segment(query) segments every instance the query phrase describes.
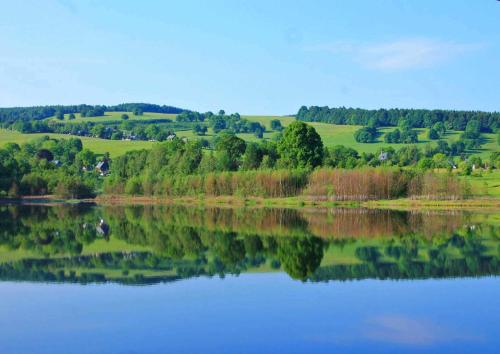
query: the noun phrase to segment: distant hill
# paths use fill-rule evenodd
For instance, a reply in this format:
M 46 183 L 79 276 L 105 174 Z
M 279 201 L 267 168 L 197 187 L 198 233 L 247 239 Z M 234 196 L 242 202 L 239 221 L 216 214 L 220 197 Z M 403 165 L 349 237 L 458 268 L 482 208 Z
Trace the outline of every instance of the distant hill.
M 26 121 L 39 120 L 51 117 L 57 114 L 63 114 L 78 113 L 87 117 L 102 116 L 107 111 L 123 111 L 132 112 L 136 111 L 145 112 L 171 114 L 177 114 L 188 110 L 172 106 L 143 103 L 124 103 L 122 104 L 108 106 L 104 105 L 89 105 L 85 104 L 75 105 L 50 105 L 44 106 L 18 107 L 0 108 L 0 123 L 9 123 L 20 120 Z

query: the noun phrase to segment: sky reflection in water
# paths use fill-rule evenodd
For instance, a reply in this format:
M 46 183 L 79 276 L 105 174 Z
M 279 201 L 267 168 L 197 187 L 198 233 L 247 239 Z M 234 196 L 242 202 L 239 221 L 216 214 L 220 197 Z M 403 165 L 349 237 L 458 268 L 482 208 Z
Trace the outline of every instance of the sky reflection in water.
M 497 278 L 409 281 L 384 281 L 368 280 L 352 282 L 304 283 L 292 280 L 286 274 L 245 274 L 238 277 L 231 276 L 224 279 L 197 278 L 168 284 L 135 287 L 112 284 L 80 286 L 21 283 L 0 283 L 2 298 L 0 309 L 0 351 L 4 353 L 147 353 L 167 352 L 184 353 L 202 352 L 206 353 L 319 352 L 413 352 L 494 353 L 500 344 L 498 336 L 499 316 L 497 305 L 500 292 Z
M 495 353 L 500 345 L 498 300 L 500 296 L 498 228 L 494 216 L 463 213 L 417 213 L 338 209 L 319 212 L 275 210 L 194 210 L 179 208 L 92 208 L 0 207 L 0 353 L 84 354 L 91 353 L 353 353 L 366 352 L 389 353 Z M 110 230 L 104 234 L 97 230 L 102 216 Z

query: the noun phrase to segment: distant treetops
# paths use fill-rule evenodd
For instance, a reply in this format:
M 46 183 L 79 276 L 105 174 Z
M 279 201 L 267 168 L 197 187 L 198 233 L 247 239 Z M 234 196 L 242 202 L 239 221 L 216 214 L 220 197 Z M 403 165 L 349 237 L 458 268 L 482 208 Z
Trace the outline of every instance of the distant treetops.
M 197 122 L 193 129 L 193 132 L 198 135 L 206 135 L 209 126 L 213 131 L 216 134 L 222 131 L 225 131 L 237 134 L 238 133 L 253 133 L 257 138 L 262 138 L 266 129 L 261 123 L 250 121 L 241 117 L 239 113 L 226 114 L 224 110 L 220 110 L 217 114 L 210 112 L 203 113 L 188 111 L 183 112 L 177 115 L 176 120 L 178 122 L 188 123 Z M 208 128 L 200 123 L 207 122 L 208 124 Z M 276 122 L 274 127 L 277 127 Z
M 454 142 L 459 150 L 472 149 L 478 149 L 485 140 L 480 133 L 494 133 L 499 132 L 500 122 L 500 113 L 496 112 L 437 110 L 413 109 L 386 109 L 372 110 L 348 108 L 334 108 L 313 106 L 309 107 L 302 106 L 296 116 L 298 120 L 316 122 L 320 122 L 344 125 L 363 125 L 354 134 L 355 140 L 360 143 L 375 143 L 381 134 L 378 128 L 396 126 L 397 128 L 392 131 L 385 133 L 383 140 L 387 143 L 413 144 L 418 142 L 418 134 L 414 128 L 429 128 L 427 135 L 430 140 L 437 140 L 443 138 L 447 130 L 464 131 L 458 142 Z
M 347 125 L 361 125 L 366 126 L 370 125 L 378 127 L 385 126 L 401 126 L 401 122 L 405 121 L 409 122 L 411 128 L 432 128 L 436 123 L 441 122 L 447 129 L 461 131 L 465 130 L 469 121 L 476 121 L 481 132 L 490 133 L 497 131 L 500 124 L 500 112 L 466 111 L 444 110 L 410 109 L 385 109 L 371 110 L 356 108 L 349 108 L 341 107 L 335 108 L 312 106 L 310 107 L 302 106 L 299 110 L 296 116 L 298 120 L 316 122 L 320 122 Z
M 177 114 L 186 110 L 177 107 L 144 103 L 125 103 L 111 106 L 101 105 L 89 105 L 85 104 L 75 105 L 53 105 L 45 106 L 23 107 L 0 108 L 0 123 L 12 123 L 16 121 L 23 121 L 42 120 L 54 116 L 58 119 L 63 120 L 65 114 L 70 114 L 69 118 L 75 118 L 74 114 L 78 113 L 83 117 L 103 116 L 106 111 L 111 112 L 133 112 L 134 115 L 140 115 L 144 112 L 171 114 Z

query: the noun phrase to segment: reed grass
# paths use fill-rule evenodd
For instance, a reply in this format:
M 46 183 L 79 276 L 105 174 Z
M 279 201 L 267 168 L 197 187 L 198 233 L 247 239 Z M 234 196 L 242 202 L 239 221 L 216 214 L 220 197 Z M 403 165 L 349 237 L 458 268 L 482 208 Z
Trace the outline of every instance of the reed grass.
M 387 168 L 367 168 L 351 170 L 322 168 L 313 171 L 297 170 L 265 170 L 211 173 L 194 175 L 177 175 L 154 178 L 150 177 L 135 177 L 126 181 L 113 177 L 106 181 L 104 188 L 105 194 L 121 194 L 178 197 L 211 197 L 228 196 L 273 198 L 302 197 L 320 201 L 354 201 L 387 200 L 401 198 L 440 200 L 455 200 L 467 198 L 472 193 L 468 183 L 448 174 L 427 173 Z

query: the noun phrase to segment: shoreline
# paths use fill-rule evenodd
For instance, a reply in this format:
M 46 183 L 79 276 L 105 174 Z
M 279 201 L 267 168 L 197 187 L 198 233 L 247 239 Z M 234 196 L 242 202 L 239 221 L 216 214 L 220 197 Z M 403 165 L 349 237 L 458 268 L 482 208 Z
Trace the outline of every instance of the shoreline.
M 0 199 L 0 205 L 10 204 L 33 205 L 83 204 L 110 205 L 174 205 L 240 208 L 247 207 L 260 208 L 264 207 L 297 209 L 304 208 L 316 208 L 320 209 L 340 207 L 405 210 L 426 209 L 451 210 L 449 209 L 469 210 L 500 211 L 500 198 L 478 198 L 459 200 L 408 199 L 353 201 L 318 200 L 313 198 L 303 197 L 270 198 L 254 197 L 223 196 L 215 197 L 166 197 L 111 195 L 102 195 L 92 199 L 65 199 L 50 195 L 43 196 L 26 196 L 15 199 L 4 198 Z
M 297 209 L 304 208 L 319 208 L 346 207 L 359 208 L 408 210 L 415 209 L 452 209 L 473 210 L 500 211 L 500 198 L 481 198 L 458 200 L 444 200 L 412 199 L 376 200 L 360 201 L 350 200 L 346 201 L 318 200 L 312 198 L 304 197 L 271 198 L 251 197 L 242 197 L 232 196 L 210 197 L 203 198 L 199 197 L 174 197 L 176 198 L 134 196 L 112 195 L 110 196 L 98 196 L 95 200 L 96 204 L 107 205 L 125 205 L 129 204 L 150 205 L 187 205 L 206 206 L 229 207 L 264 207 L 287 208 Z

